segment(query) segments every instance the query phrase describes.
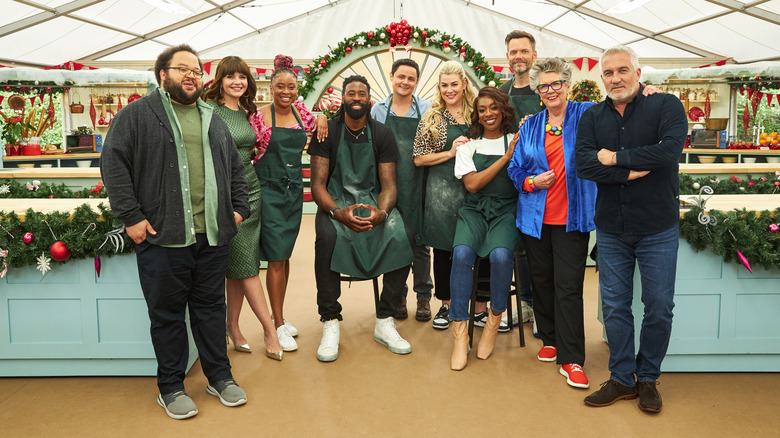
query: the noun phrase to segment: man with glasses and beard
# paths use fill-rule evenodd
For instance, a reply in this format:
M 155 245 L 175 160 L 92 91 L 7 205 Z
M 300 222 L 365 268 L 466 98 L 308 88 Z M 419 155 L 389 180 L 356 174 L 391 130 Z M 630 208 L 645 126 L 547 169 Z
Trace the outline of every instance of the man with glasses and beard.
M 111 193 L 110 203 L 113 214 L 124 223 L 128 235 L 135 242 L 139 276 L 151 323 L 151 336 L 157 360 L 158 403 L 172 419 L 185 419 L 199 412 L 183 385 L 188 359 L 188 341 L 184 310 L 188 307 L 193 336 L 208 384 L 206 390 L 228 407 L 246 404 L 246 394 L 233 380 L 224 337 L 226 312 L 224 291 L 230 239 L 237 233 L 236 225 L 249 216 L 248 187 L 242 163 L 227 126 L 199 97 L 203 89 L 203 67 L 195 51 L 186 44 L 164 50 L 155 62 L 155 75 L 160 88 L 124 108 L 112 121 L 101 156 L 101 174 L 106 187 Z
M 359 278 L 368 279 L 383 275 L 383 290 L 377 308 L 374 339 L 395 354 L 411 354 L 411 345 L 397 333 L 393 317 L 401 302 L 403 287 L 413 257 L 411 247 L 400 215 L 394 208 L 397 196 L 396 179 L 396 166 L 399 156 L 393 131 L 370 117 L 370 87 L 365 77 L 354 75 L 344 79 L 342 105 L 335 117 L 328 122 L 328 135 L 322 142 L 313 138 L 308 151 L 311 156 L 312 177 L 311 182 L 312 195 L 319 208 L 315 218 L 315 271 L 318 309 L 323 325 L 323 336 L 317 352 L 318 361 L 329 362 L 337 359 L 340 334 L 341 306 L 338 301 L 340 294 L 340 273 Z

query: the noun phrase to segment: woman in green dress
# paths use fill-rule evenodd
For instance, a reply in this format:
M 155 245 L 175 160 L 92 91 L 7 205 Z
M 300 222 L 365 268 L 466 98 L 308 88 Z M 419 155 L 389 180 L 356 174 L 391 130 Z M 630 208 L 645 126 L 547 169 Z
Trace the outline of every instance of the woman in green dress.
M 261 107 L 249 121 L 259 136 L 253 154 L 254 169 L 259 180 L 263 194 L 261 205 L 260 259 L 268 261 L 266 281 L 273 318 L 280 344 L 284 351 L 297 351 L 297 344 L 293 338 L 298 335 L 298 330 L 284 318 L 283 307 L 290 271 L 290 259 L 301 225 L 303 199 L 303 185 L 301 164 L 302 154 L 307 142 L 307 133 L 316 129 L 318 139 L 324 139 L 328 133 L 327 118 L 321 114 L 315 118 L 297 97 L 297 76 L 293 69 L 293 60 L 290 56 L 277 55 L 274 60 L 274 71 L 271 77 L 272 104 Z
M 249 197 L 251 216 L 238 225 L 238 233 L 231 241 L 226 283 L 227 303 L 227 316 L 226 333 L 233 340 L 234 350 L 251 353 L 251 349 L 241 331 L 238 324 L 240 311 L 245 297 L 263 327 L 266 352 L 267 357 L 282 361 L 282 349 L 268 309 L 262 284 L 259 277 L 260 261 L 259 247 L 261 214 L 260 209 L 261 187 L 250 160 L 251 152 L 258 138 L 248 120 L 258 111 L 254 102 L 256 86 L 247 65 L 243 59 L 233 56 L 221 59 L 213 82 L 203 97 L 214 107 L 214 111 L 225 121 L 229 128 L 245 167 L 245 171 L 249 186 Z
M 477 350 L 477 358 L 487 359 L 493 351 L 502 313 L 506 310 L 514 263 L 514 250 L 521 236 L 515 225 L 518 191 L 506 172 L 519 136 L 510 134 L 516 125 L 513 110 L 506 95 L 494 87 L 485 87 L 479 91 L 474 106 L 469 133 L 473 140 L 457 148 L 454 172 L 455 177 L 461 179 L 468 192 L 458 212 L 457 225 L 453 242 L 453 257 L 450 281 L 451 287 L 451 314 L 455 342 L 450 365 L 453 370 L 461 370 L 466 366 L 469 342 L 467 327 L 469 317 L 468 305 L 472 287 L 473 267 L 476 257 L 490 257 L 490 308 Z

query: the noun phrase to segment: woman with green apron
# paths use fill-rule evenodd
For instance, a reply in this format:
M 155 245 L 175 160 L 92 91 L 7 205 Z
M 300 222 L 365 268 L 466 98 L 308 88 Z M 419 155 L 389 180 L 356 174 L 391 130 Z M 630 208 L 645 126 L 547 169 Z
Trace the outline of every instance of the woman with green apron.
M 250 155 L 256 141 L 256 135 L 250 121 L 255 117 L 257 110 L 254 101 L 256 87 L 248 66 L 240 57 L 228 56 L 221 60 L 215 74 L 214 82 L 206 92 L 204 98 L 227 124 L 244 165 L 249 188 L 249 200 L 251 215 L 238 225 L 238 234 L 230 241 L 230 253 L 226 275 L 226 307 L 227 311 L 226 334 L 233 342 L 235 351 L 251 353 L 251 349 L 239 326 L 239 315 L 245 298 L 263 326 L 267 357 L 282 360 L 282 349 L 268 309 L 261 281 L 258 275 L 261 261 L 258 250 L 261 218 L 260 208 L 261 192 L 260 184 L 251 164 Z
M 423 216 L 421 236 L 422 243 L 433 248 L 435 296 L 443 303 L 433 320 L 434 329 L 443 330 L 449 328 L 449 320 L 451 253 L 458 211 L 466 192 L 462 184 L 454 176 L 455 155 L 457 148 L 469 140 L 466 136 L 468 131 L 467 121 L 471 118 L 475 92 L 469 83 L 462 66 L 457 61 L 447 61 L 441 65 L 437 95 L 430 110 L 425 113 L 418 127 L 414 142 L 414 163 L 418 166 L 425 166 L 423 201 Z
M 315 129 L 315 118 L 297 98 L 297 80 L 292 68 L 292 59 L 279 54 L 275 60 L 275 69 L 271 79 L 273 103 L 261 108 L 255 121 L 259 140 L 255 150 L 254 168 L 262 189 L 261 214 L 263 218 L 261 225 L 259 251 L 260 259 L 268 261 L 266 281 L 274 322 L 280 343 L 284 351 L 295 351 L 298 345 L 293 338 L 299 331 L 284 319 L 283 308 L 290 268 L 289 260 L 300 229 L 303 200 L 303 183 L 301 169 L 302 154 L 307 142 L 306 132 Z M 326 117 L 322 114 L 316 121 L 318 137 L 327 135 Z M 270 119 L 270 125 L 265 124 Z
M 514 256 L 513 252 L 520 238 L 519 232 L 515 225 L 518 193 L 507 171 L 518 137 L 511 134 L 515 123 L 513 111 L 505 94 L 494 87 L 486 87 L 478 92 L 469 135 L 476 139 L 458 148 L 454 172 L 455 178 L 461 178 L 468 192 L 458 212 L 457 225 L 453 242 L 453 260 L 450 280 L 451 288 L 451 308 L 450 315 L 453 321 L 454 345 L 451 361 L 451 370 L 461 370 L 466 366 L 469 342 L 467 328 L 469 318 L 468 305 L 472 287 L 473 267 L 476 257 L 490 257 L 490 309 L 477 350 L 477 358 L 487 359 L 493 351 L 502 313 L 506 310 L 507 300 L 513 273 Z

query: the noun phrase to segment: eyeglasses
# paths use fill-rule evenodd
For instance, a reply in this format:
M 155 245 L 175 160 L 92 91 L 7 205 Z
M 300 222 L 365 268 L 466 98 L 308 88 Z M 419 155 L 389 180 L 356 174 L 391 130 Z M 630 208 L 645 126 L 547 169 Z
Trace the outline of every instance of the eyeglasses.
M 193 77 L 200 78 L 202 77 L 204 73 L 202 71 L 198 70 L 194 70 L 184 67 L 165 67 L 164 70 L 168 70 L 173 69 L 177 70 L 183 75 L 181 76 L 186 76 L 191 73 Z
M 548 84 L 539 84 L 536 88 L 539 93 L 546 93 L 548 92 L 551 87 L 553 91 L 557 91 L 561 89 L 565 83 L 565 81 L 563 80 L 558 80 Z

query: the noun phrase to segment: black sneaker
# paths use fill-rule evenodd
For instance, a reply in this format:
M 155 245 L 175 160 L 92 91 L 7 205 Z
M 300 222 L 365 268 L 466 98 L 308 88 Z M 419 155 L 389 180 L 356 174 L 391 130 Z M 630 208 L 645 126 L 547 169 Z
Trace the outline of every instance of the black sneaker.
M 654 413 L 660 412 L 662 408 L 662 399 L 656 387 L 658 381 L 641 381 L 643 382 L 638 382 L 637 387 L 639 398 L 639 408 L 644 411 Z
M 625 400 L 634 399 L 637 397 L 637 388 L 625 386 L 611 379 L 601 384 L 600 389 L 584 398 L 584 403 L 591 406 L 600 407 L 609 406 L 617 401 L 625 399 Z
M 444 330 L 448 329 L 450 323 L 449 312 L 449 305 L 443 304 L 433 319 L 432 325 L 434 329 L 440 330 Z
M 477 327 L 484 327 L 486 324 L 488 315 L 487 311 L 485 312 L 481 312 L 474 315 L 474 325 Z M 506 333 L 510 331 L 510 328 L 506 320 L 502 319 L 498 331 L 500 333 Z

